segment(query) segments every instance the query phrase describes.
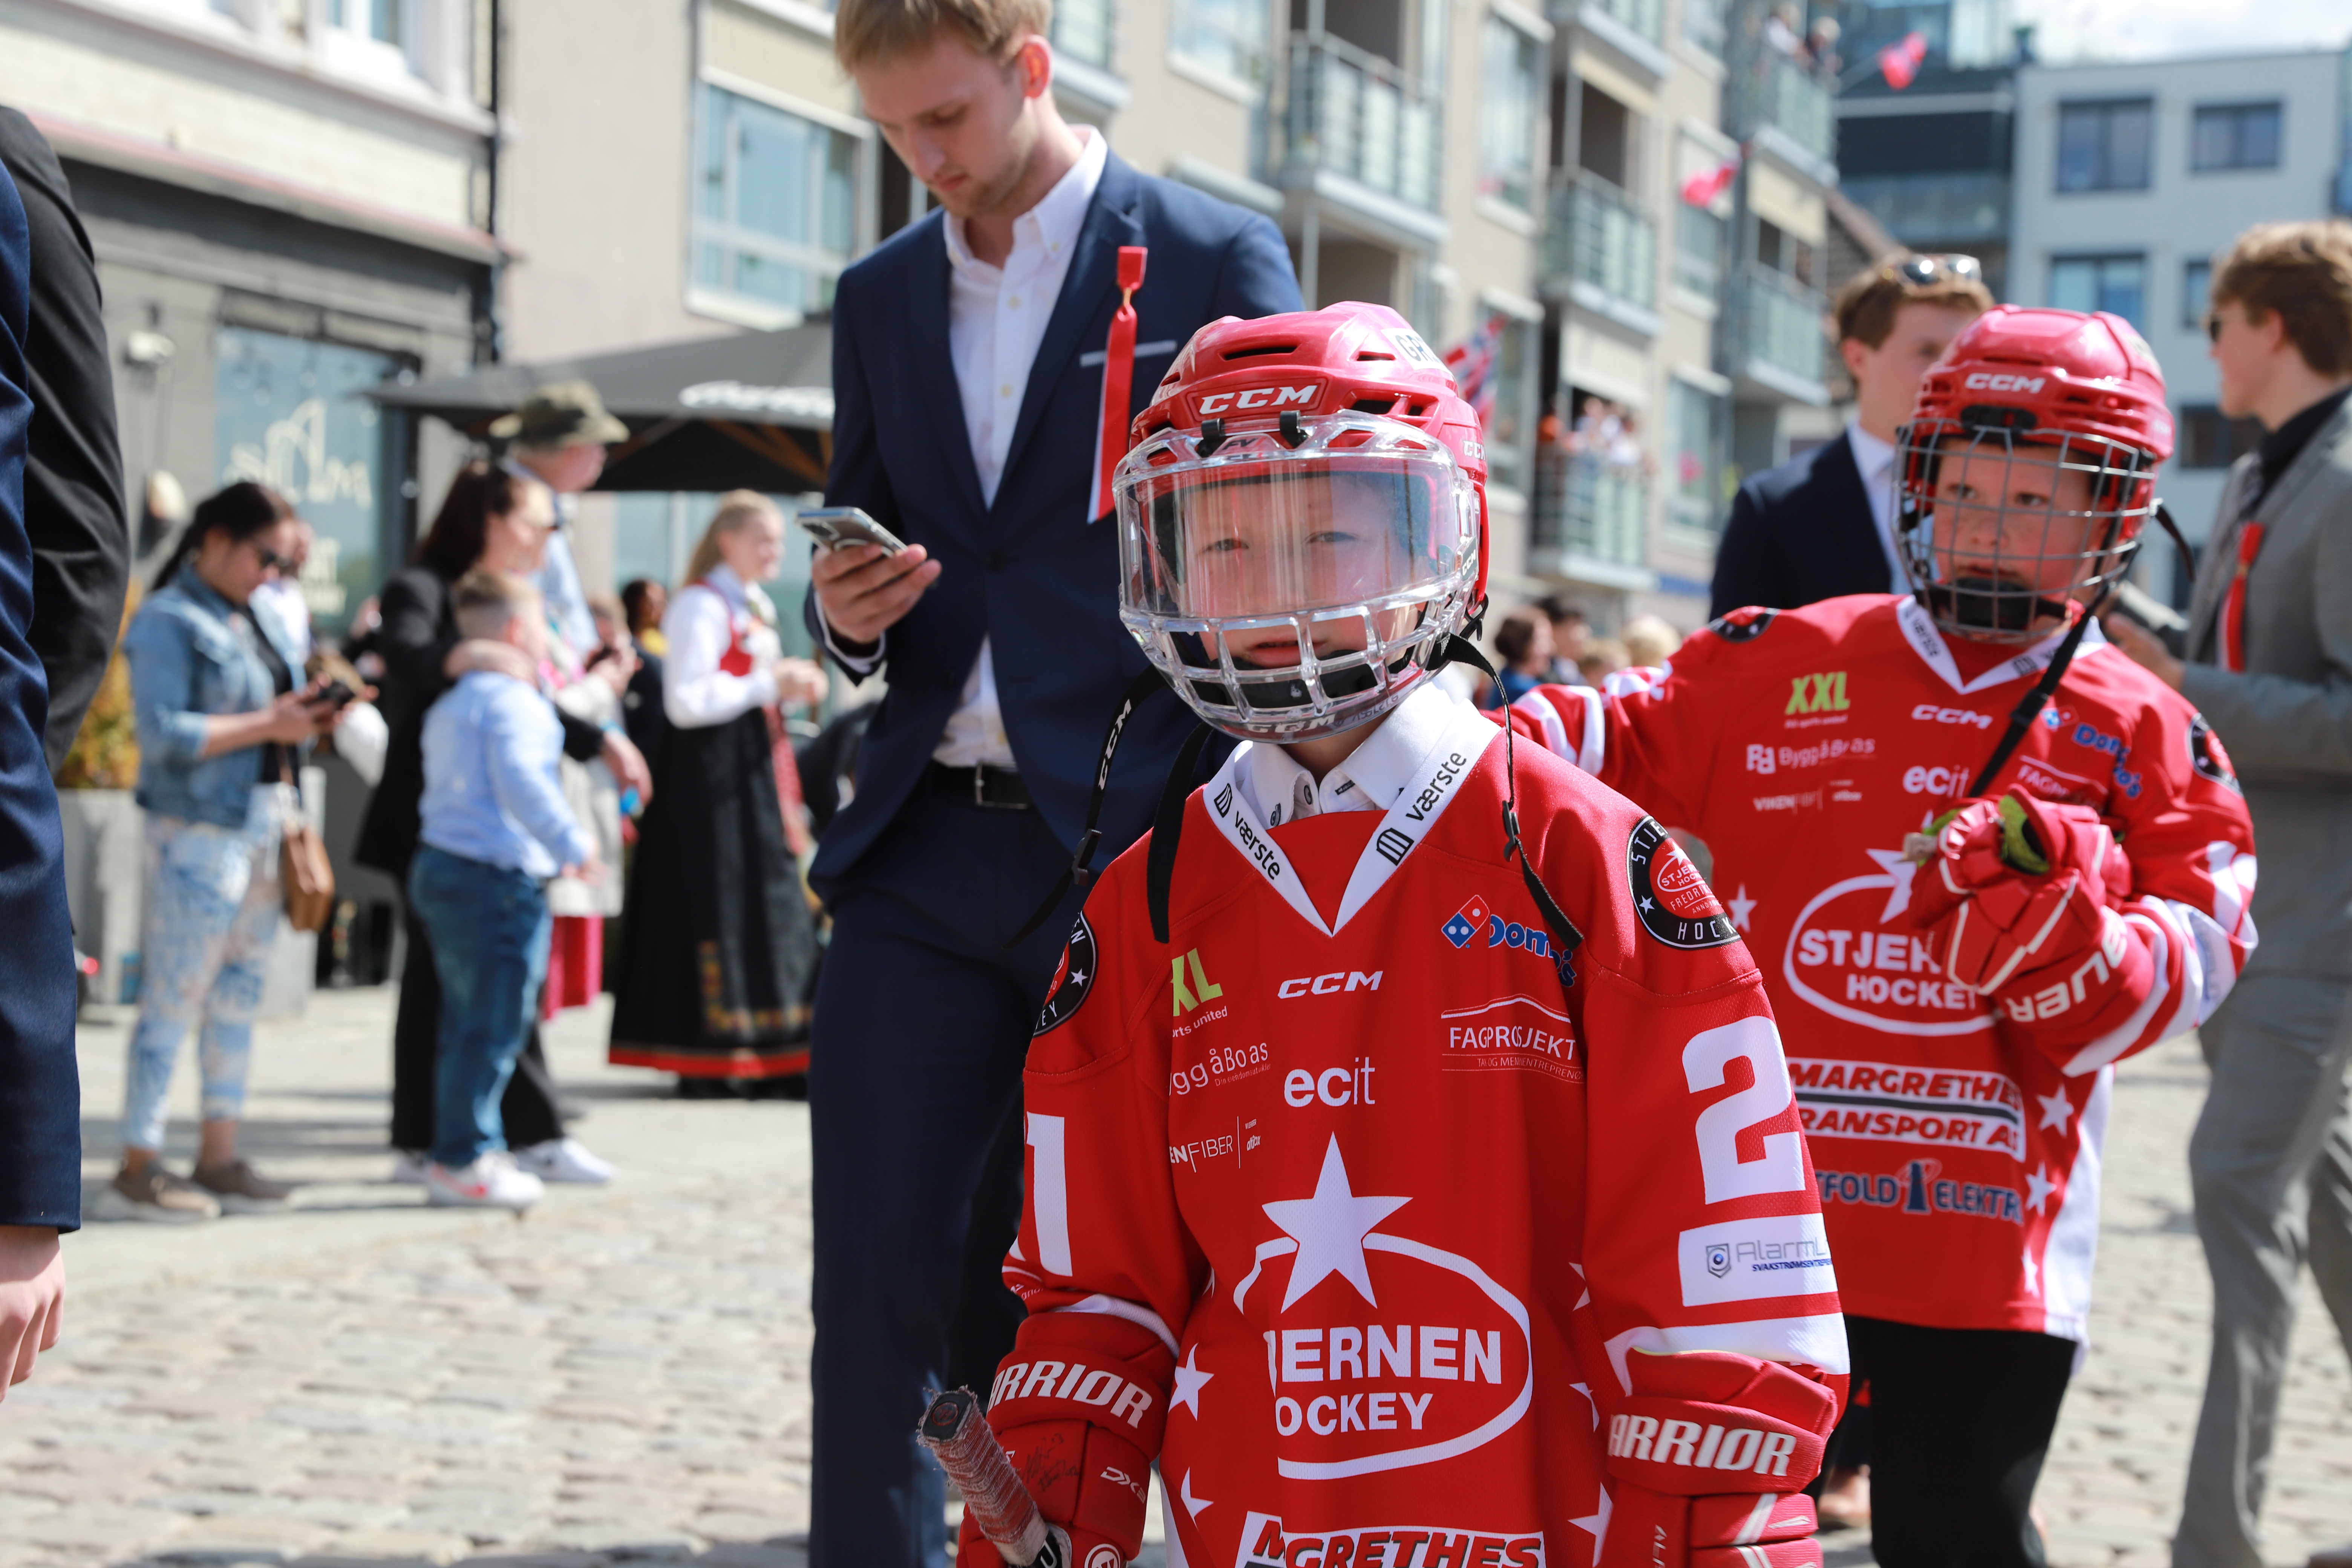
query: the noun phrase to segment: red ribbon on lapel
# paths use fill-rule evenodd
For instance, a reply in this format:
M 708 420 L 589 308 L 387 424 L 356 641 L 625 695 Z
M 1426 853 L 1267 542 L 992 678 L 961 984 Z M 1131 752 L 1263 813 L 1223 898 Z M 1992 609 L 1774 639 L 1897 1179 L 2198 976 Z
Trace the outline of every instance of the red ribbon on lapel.
M 1112 489 L 1113 471 L 1129 448 L 1129 411 L 1137 330 L 1133 294 L 1143 285 L 1148 248 L 1138 245 L 1118 247 L 1118 282 L 1123 298 L 1114 316 L 1107 342 L 1101 414 L 1096 458 L 1091 521 L 1111 513 L 1115 506 Z
M 2244 607 L 2247 579 L 2263 542 L 2264 524 L 2249 521 L 2242 526 L 2236 567 L 2222 607 L 2220 642 L 2224 666 L 2229 671 L 2242 673 L 2246 668 Z

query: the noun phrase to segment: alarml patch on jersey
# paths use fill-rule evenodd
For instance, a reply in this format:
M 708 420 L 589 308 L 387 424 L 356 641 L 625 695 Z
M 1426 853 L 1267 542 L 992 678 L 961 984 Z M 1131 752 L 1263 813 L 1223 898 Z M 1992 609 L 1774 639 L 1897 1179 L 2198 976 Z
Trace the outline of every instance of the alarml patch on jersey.
M 1096 939 L 1082 912 L 1076 921 L 1033 1032 L 1033 1037 L 1043 1035 L 1059 1026 L 1076 1014 L 1090 992 L 1097 969 Z
M 1752 640 L 1763 633 L 1779 613 L 1774 609 L 1754 606 L 1732 610 L 1708 623 L 1706 629 L 1725 642 L 1738 643 Z
M 1644 816 L 1630 835 L 1627 854 L 1628 882 L 1636 913 L 1644 930 L 1654 939 L 1677 949 L 1696 950 L 1729 944 L 1739 940 L 1739 932 L 1730 922 L 1704 878 L 1678 844 L 1652 818 Z

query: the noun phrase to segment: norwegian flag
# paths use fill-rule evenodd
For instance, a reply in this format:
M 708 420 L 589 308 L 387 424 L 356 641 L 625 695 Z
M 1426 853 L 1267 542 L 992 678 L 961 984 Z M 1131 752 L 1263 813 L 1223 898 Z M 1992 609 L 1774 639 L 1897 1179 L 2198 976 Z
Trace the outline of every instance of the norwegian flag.
M 1685 181 L 1681 188 L 1681 199 L 1687 205 L 1703 208 L 1710 205 L 1731 185 L 1744 160 L 1744 146 L 1730 157 L 1714 167 L 1696 173 Z
M 1897 91 L 1907 89 L 1916 78 L 1927 50 L 1927 42 L 1923 33 L 1913 31 L 1897 42 L 1883 48 L 1876 58 L 1879 68 L 1891 89 Z
M 1476 411 L 1483 426 L 1491 416 L 1496 397 L 1496 374 L 1507 321 L 1501 314 L 1491 315 L 1468 339 L 1444 354 L 1444 363 L 1454 377 L 1460 396 Z

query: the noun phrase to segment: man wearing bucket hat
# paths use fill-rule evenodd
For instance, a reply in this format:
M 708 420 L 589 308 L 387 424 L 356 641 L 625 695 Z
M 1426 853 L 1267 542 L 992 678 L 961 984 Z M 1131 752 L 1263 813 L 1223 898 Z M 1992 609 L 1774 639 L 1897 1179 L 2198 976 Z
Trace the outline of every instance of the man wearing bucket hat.
M 544 562 L 535 580 L 566 641 L 583 655 L 595 649 L 599 642 L 567 536 L 574 519 L 572 497 L 593 487 L 603 470 L 607 445 L 628 439 L 628 426 L 606 411 L 594 386 L 583 380 L 544 384 L 533 390 L 519 408 L 488 426 L 490 437 L 506 444 L 504 465 L 518 475 L 545 484 L 555 496 L 560 529 L 548 540 Z

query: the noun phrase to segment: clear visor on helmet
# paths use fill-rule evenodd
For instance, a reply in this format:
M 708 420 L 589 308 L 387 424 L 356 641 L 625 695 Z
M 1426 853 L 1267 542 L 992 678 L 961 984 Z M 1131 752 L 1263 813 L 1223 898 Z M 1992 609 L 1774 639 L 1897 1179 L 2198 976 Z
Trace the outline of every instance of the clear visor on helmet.
M 1116 479 L 1121 531 L 1122 616 L 1147 651 L 1203 718 L 1229 732 L 1293 740 L 1349 727 L 1386 710 L 1460 622 L 1477 568 L 1478 522 L 1475 487 L 1440 442 L 1408 425 L 1378 416 L 1343 413 L 1206 441 L 1197 433 L 1162 432 L 1130 453 Z
M 2153 462 L 2138 449 L 2102 437 L 2061 432 L 2045 437 L 1949 420 L 1920 421 L 1902 433 L 1899 553 L 1906 574 L 1933 618 L 1946 630 L 1981 640 L 2032 642 L 2065 623 L 2070 600 L 2088 607 L 2127 573 L 2146 519 L 2154 510 Z

